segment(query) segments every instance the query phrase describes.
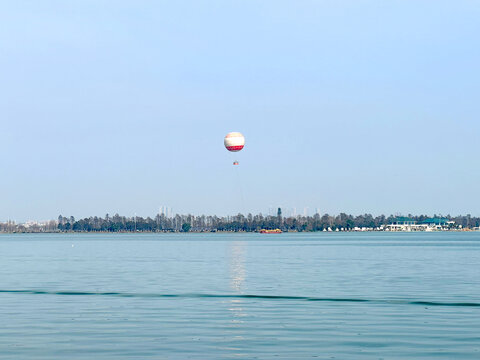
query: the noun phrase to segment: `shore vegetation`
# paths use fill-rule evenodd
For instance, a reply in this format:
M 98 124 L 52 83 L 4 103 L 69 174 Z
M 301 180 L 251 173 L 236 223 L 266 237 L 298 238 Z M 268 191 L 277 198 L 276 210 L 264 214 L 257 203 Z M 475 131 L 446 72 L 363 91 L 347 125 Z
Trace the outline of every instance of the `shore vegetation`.
M 57 220 L 53 220 L 42 223 L 33 223 L 17 224 L 12 221 L 0 223 L 0 232 L 119 232 L 253 232 L 257 232 L 262 229 L 280 229 L 285 232 L 346 231 L 372 231 L 385 229 L 387 225 L 394 223 L 398 217 L 381 215 L 375 217 L 371 214 L 349 215 L 342 213 L 335 215 L 326 214 L 322 215 L 316 214 L 312 216 L 297 216 L 283 217 L 280 208 L 276 215 L 253 214 L 229 216 L 201 215 L 197 216 L 191 214 L 185 215 L 178 214 L 168 217 L 162 214 L 146 218 L 138 216 L 128 217 L 117 214 L 111 216 L 107 214 L 103 217 L 94 216 L 80 219 L 76 219 L 72 216 L 67 217 L 60 215 Z M 434 218 L 447 219 L 455 224 L 451 229 L 478 229 L 480 225 L 480 218 L 469 215 L 450 216 L 432 215 L 434 216 L 408 214 L 408 218 L 418 223 Z

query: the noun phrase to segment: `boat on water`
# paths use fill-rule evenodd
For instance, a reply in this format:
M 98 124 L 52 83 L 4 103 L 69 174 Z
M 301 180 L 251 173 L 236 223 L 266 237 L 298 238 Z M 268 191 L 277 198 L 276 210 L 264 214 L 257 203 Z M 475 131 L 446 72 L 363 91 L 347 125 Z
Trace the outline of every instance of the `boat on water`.
M 259 232 L 259 233 L 264 234 L 275 234 L 282 233 L 282 230 L 278 229 L 261 229 Z

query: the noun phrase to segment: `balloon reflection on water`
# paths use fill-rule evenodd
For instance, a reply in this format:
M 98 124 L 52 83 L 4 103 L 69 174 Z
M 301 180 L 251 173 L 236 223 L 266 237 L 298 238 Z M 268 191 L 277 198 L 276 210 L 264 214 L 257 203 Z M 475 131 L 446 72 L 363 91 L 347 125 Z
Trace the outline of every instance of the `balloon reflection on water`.
M 230 251 L 230 286 L 232 291 L 239 294 L 243 294 L 245 289 L 246 271 L 245 267 L 245 263 L 246 243 L 236 241 L 231 244 Z
M 230 288 L 234 294 L 244 294 L 245 288 L 245 282 L 247 273 L 245 268 L 246 242 L 240 241 L 235 241 L 230 244 L 229 255 L 230 259 L 229 263 L 230 271 Z M 229 299 L 229 312 L 230 310 L 235 318 L 231 321 L 234 323 L 242 323 L 241 318 L 247 316 L 242 305 L 245 301 L 241 299 Z

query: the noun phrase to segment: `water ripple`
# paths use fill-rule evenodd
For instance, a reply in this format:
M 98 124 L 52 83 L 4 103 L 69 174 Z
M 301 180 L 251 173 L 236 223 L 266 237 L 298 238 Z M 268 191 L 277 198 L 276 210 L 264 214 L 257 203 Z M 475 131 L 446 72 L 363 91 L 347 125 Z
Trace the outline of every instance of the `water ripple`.
M 403 299 L 399 300 L 383 299 L 338 298 L 331 298 L 299 296 L 267 295 L 245 294 L 214 294 L 196 293 L 174 294 L 144 293 L 108 292 L 69 291 L 26 290 L 0 290 L 0 293 L 13 294 L 47 295 L 68 296 L 100 296 L 134 298 L 213 298 L 246 299 L 286 300 L 326 302 L 347 302 L 378 303 L 408 305 L 435 306 L 479 307 L 480 307 L 480 302 L 447 302 Z

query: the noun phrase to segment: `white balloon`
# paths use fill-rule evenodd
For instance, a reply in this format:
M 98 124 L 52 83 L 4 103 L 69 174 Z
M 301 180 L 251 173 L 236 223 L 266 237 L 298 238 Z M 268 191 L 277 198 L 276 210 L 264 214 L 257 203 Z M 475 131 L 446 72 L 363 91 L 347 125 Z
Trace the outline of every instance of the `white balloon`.
M 224 144 L 227 150 L 231 151 L 232 152 L 237 152 L 243 149 L 245 144 L 245 139 L 243 135 L 239 132 L 230 132 L 225 136 L 224 140 Z

